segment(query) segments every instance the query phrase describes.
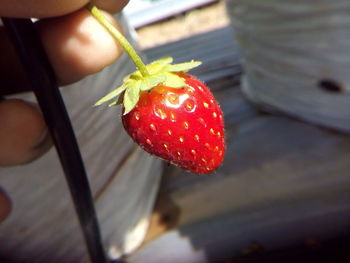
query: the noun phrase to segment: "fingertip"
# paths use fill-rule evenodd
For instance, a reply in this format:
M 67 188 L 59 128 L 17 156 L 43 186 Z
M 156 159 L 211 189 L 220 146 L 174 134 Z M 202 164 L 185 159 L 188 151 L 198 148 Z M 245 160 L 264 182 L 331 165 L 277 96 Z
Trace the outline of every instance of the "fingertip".
M 27 163 L 37 158 L 49 149 L 50 142 L 46 126 L 42 116 L 38 109 L 33 105 L 17 99 L 13 99 L 11 100 L 4 100 L 0 102 L 0 118 L 2 122 L 0 128 L 0 166 L 10 166 Z
M 53 0 L 47 0 L 43 1 L 33 0 L 20 1 L 6 0 L 2 0 L 0 7 L 0 15 L 7 17 L 28 18 L 33 17 L 37 18 L 48 17 L 60 16 L 65 14 L 70 13 L 79 9 L 88 3 L 88 0 L 59 0 L 61 1 Z
M 97 20 L 90 15 L 88 11 L 84 9 L 60 18 L 45 19 L 38 22 L 38 28 L 44 45 L 60 84 L 65 85 L 76 81 L 86 76 L 100 71 L 107 66 L 113 63 L 121 54 L 122 50 L 118 42 L 101 26 Z M 113 18 L 105 12 L 106 17 Z
M 111 0 L 92 0 L 91 2 L 99 8 L 103 10 L 105 10 L 111 13 L 115 13 L 118 12 L 124 8 L 129 2 L 129 0 L 117 0 L 119 1 Z
M 1 0 L 0 9 L 0 16 L 8 17 L 25 18 L 29 18 L 33 17 L 37 18 L 56 17 L 68 14 L 76 11 L 84 7 L 89 1 L 87 0 L 59 0 L 61 1 L 53 0 L 47 0 L 43 1 L 33 0 L 20 1 L 8 0 Z M 93 0 L 92 3 L 102 9 L 112 13 L 119 12 L 130 0 Z
M 12 208 L 12 204 L 6 193 L 0 188 L 0 224 L 10 213 Z

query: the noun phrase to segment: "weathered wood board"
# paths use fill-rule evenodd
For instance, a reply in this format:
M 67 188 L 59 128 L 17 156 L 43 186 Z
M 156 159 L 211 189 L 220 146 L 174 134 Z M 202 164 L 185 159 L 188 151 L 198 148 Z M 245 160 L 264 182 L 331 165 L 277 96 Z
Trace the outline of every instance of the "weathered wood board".
M 145 50 L 146 57 L 151 61 L 156 60 L 157 58 L 169 56 L 173 57 L 175 62 L 178 63 L 188 61 L 193 59 L 203 62 L 201 66 L 192 70 L 191 73 L 195 75 L 200 79 L 206 82 L 213 81 L 220 81 L 221 78 L 232 76 L 240 72 L 240 53 L 235 43 L 232 29 L 228 27 L 225 27 L 208 33 L 200 34 L 190 38 L 178 41 L 164 45 L 159 48 L 157 47 Z M 214 41 L 220 38 L 219 43 Z
M 222 78 L 219 73 L 217 78 L 208 82 L 213 88 L 225 115 L 227 147 L 227 152 L 223 166 L 214 174 L 206 176 L 199 176 L 184 172 L 174 167 L 167 167 L 164 173 L 164 181 L 161 187 L 162 194 L 158 200 L 147 243 L 129 258 L 129 262 L 136 263 L 161 262 L 165 263 L 186 262 L 232 262 L 228 259 L 256 252 L 261 256 L 266 252 L 297 246 L 305 247 L 313 244 L 322 248 L 317 253 L 324 251 L 322 243 L 335 238 L 350 236 L 350 137 L 281 115 L 273 115 L 258 111 L 255 107 L 246 100 L 240 91 L 235 70 L 232 76 Z M 174 54 L 178 52 L 177 45 L 182 46 L 181 51 L 186 50 L 186 43 L 190 44 L 190 49 L 203 39 L 207 39 L 207 46 L 217 44 L 216 48 L 230 57 L 232 46 L 226 51 L 222 40 L 228 36 L 217 31 L 159 48 L 157 52 L 162 53 L 162 48 Z M 145 52 L 152 60 L 155 51 Z M 189 52 L 186 56 L 196 56 L 196 53 Z M 237 64 L 237 60 L 230 63 Z
M 192 1 L 184 0 L 171 1 L 173 0 L 152 1 L 132 0 L 126 7 L 123 12 L 132 27 L 137 28 L 145 26 L 149 24 L 157 22 L 177 15 L 192 9 L 215 2 L 217 0 L 190 0 Z
M 173 168 L 168 168 L 165 174 L 167 178 L 162 190 L 168 192 L 169 205 L 173 210 L 159 210 L 160 217 L 170 220 L 167 215 L 175 217 L 177 221 L 172 223 L 172 231 L 164 233 L 145 245 L 144 249 L 130 258 L 130 262 L 223 262 L 228 258 L 242 255 L 255 241 L 267 251 L 302 245 L 306 245 L 309 240 L 313 240 L 318 244 L 334 238 L 342 237 L 350 234 L 350 179 L 349 171 L 350 165 L 350 138 L 344 135 L 336 134 L 308 124 L 280 116 L 262 116 L 257 113 L 255 117 L 251 115 L 242 121 L 233 115 L 226 115 L 226 119 L 234 119 L 227 128 L 227 139 L 228 145 L 226 159 L 223 165 L 215 174 L 208 176 L 198 176 L 182 172 Z M 157 221 L 151 229 L 162 223 Z M 171 247 L 179 248 L 175 254 Z M 166 203 L 161 207 L 167 207 Z

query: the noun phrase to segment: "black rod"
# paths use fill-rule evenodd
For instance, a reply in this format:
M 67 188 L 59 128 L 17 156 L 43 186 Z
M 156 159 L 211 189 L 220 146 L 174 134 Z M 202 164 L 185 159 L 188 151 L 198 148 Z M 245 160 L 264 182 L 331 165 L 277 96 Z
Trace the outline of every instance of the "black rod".
M 42 110 L 45 120 L 59 156 L 66 178 L 80 223 L 90 258 L 93 263 L 107 263 L 108 261 L 104 250 L 101 236 L 90 187 L 80 152 L 72 126 L 61 95 L 59 91 L 57 82 L 51 65 L 47 57 L 33 22 L 29 19 L 1 18 L 24 67 L 27 72 L 32 89 Z

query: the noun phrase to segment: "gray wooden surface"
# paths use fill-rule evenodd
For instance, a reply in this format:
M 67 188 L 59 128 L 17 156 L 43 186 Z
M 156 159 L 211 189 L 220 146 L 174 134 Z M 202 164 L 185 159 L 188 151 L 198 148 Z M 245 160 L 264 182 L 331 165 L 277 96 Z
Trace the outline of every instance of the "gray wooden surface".
M 226 27 L 210 32 L 210 34 L 200 34 L 193 37 L 164 45 L 160 47 L 151 48 L 145 51 L 145 56 L 151 61 L 161 57 L 172 56 L 176 63 L 184 62 L 192 59 L 201 61 L 204 63 L 199 67 L 191 70 L 191 73 L 195 75 L 200 79 L 206 82 L 213 81 L 213 82 L 220 81 L 226 77 L 230 77 L 240 72 L 239 59 L 239 51 L 236 46 L 232 29 L 228 27 Z
M 178 0 L 176 1 L 170 0 L 152 1 L 132 0 L 126 7 L 123 12 L 127 19 L 130 25 L 135 28 L 139 28 L 145 26 L 149 24 L 158 22 L 185 12 L 192 9 L 215 2 L 217 0 Z
M 310 243 L 318 245 L 330 239 L 343 237 L 350 234 L 350 137 L 281 115 L 274 115 L 261 112 L 242 96 L 237 79 L 240 70 L 236 46 L 230 40 L 229 28 L 219 30 L 151 50 L 146 50 L 146 54 L 151 60 L 164 53 L 176 56 L 179 60 L 200 59 L 205 62 L 203 67 L 199 67 L 196 73 L 204 80 L 208 75 L 207 83 L 212 87 L 225 115 L 227 150 L 224 163 L 213 175 L 199 176 L 188 173 L 171 166 L 166 169 L 161 190 L 168 197 L 160 196 L 155 212 L 155 219 L 150 228 L 150 241 L 128 259 L 131 263 L 161 262 L 165 263 L 186 262 L 231 262 L 229 259 L 255 252 L 261 253 L 298 245 L 304 247 Z M 206 61 L 217 61 L 212 64 L 206 65 Z M 231 72 L 226 75 L 220 72 Z

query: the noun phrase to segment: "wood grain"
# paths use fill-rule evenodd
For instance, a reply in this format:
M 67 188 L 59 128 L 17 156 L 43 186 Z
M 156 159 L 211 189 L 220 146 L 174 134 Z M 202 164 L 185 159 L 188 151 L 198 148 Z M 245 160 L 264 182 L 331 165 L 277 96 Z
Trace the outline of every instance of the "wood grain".
M 153 216 L 159 218 L 169 215 L 168 220 L 176 223 L 167 228 L 161 220 L 153 220 L 148 234 L 150 238 L 140 251 L 133 253 L 129 259 L 132 263 L 162 262 L 166 263 L 185 262 L 230 262 L 256 252 L 255 247 L 259 250 L 256 259 L 275 250 L 297 247 L 305 248 L 311 242 L 319 244 L 350 235 L 350 178 L 349 174 L 350 140 L 349 136 L 303 122 L 279 113 L 273 114 L 264 112 L 246 100 L 239 88 L 236 71 L 232 71 L 231 77 L 219 77 L 207 83 L 213 86 L 214 94 L 223 109 L 225 119 L 227 150 L 224 163 L 215 173 L 207 176 L 200 176 L 188 173 L 171 166 L 164 170 L 164 182 L 161 187 L 161 192 L 167 193 L 166 198 L 162 195 L 157 198 L 158 207 Z M 215 42 L 220 50 L 220 40 L 228 37 L 217 32 L 208 32 L 205 36 L 191 38 L 186 42 L 196 46 L 196 40 L 206 39 L 209 46 Z M 176 42 L 171 46 L 164 46 L 165 50 L 176 48 Z M 217 36 L 210 41 L 210 34 Z M 153 50 L 151 52 L 146 55 L 152 58 Z M 185 49 L 184 41 L 179 44 Z M 229 57 L 231 47 L 227 52 Z M 292 254 L 296 250 L 289 250 Z

